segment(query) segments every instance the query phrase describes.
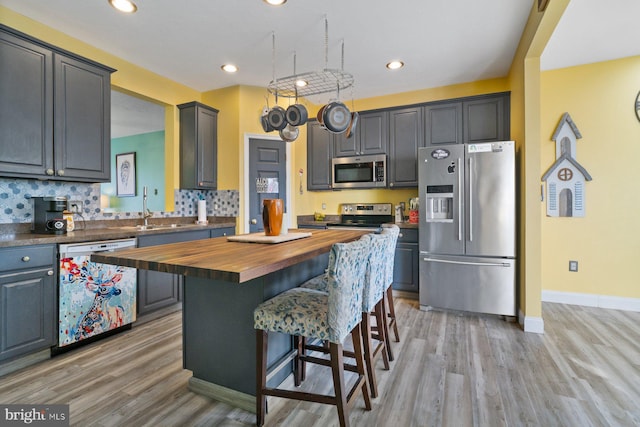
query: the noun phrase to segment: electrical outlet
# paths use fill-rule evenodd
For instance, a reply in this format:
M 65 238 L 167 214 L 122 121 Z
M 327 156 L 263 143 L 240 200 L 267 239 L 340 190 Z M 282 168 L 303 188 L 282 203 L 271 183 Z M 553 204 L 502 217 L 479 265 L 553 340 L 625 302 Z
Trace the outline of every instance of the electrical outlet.
M 326 203 L 322 203 L 322 210 L 326 210 Z
M 81 213 L 82 203 L 78 201 L 70 201 L 68 202 L 69 210 L 73 213 Z
M 569 260 L 569 271 L 573 272 L 577 272 L 578 270 L 578 261 Z

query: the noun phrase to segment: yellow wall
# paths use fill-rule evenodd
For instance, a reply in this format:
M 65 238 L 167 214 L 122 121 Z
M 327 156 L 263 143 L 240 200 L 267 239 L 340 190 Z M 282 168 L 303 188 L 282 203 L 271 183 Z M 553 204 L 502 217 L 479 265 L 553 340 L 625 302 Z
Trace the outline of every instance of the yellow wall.
M 640 252 L 640 222 L 637 217 L 640 210 L 640 192 L 637 185 L 640 180 L 640 124 L 634 112 L 635 99 L 640 87 L 640 56 L 543 72 L 541 82 L 542 105 L 541 136 L 541 171 L 545 172 L 555 160 L 555 144 L 551 139 L 561 117 L 565 112 L 569 113 L 583 137 L 577 141 L 576 159 L 591 175 L 593 180 L 585 184 L 585 201 L 586 213 L 584 218 L 553 218 L 542 215 L 542 288 L 546 290 L 640 298 L 639 280 L 635 268 Z M 568 260 L 579 260 L 579 272 L 568 271 Z

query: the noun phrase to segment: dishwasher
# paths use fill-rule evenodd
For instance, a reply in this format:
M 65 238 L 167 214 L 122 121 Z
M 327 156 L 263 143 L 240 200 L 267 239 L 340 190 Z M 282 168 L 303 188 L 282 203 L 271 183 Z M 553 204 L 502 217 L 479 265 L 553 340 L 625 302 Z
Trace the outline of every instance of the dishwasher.
M 62 348 L 104 334 L 111 334 L 129 328 L 136 319 L 137 270 L 133 268 L 94 262 L 90 261 L 90 254 L 136 247 L 137 238 L 123 239 L 59 245 L 58 346 L 53 352 L 57 352 Z

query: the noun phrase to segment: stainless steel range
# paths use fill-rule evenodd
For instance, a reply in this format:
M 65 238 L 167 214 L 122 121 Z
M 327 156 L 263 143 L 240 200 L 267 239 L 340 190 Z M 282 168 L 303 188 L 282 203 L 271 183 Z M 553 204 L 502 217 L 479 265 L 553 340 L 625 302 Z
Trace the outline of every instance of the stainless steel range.
M 342 204 L 340 209 L 341 215 L 341 221 L 337 223 L 331 223 L 327 224 L 327 229 L 346 229 L 369 230 L 379 230 L 382 224 L 393 222 L 395 217 L 392 214 L 392 203 L 369 203 L 371 204 L 360 203 L 356 204 Z

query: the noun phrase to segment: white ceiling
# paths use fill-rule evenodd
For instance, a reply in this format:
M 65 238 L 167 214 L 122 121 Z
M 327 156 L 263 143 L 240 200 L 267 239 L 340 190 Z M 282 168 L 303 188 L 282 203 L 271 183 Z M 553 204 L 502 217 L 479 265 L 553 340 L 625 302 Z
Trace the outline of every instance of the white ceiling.
M 239 84 L 266 87 L 273 77 L 274 64 L 276 77 L 293 75 L 293 56 L 296 51 L 296 73 L 341 67 L 341 45 L 344 40 L 344 70 L 354 76 L 355 86 L 341 93 L 341 98 L 363 98 L 505 76 L 508 72 L 516 48 L 534 0 L 396 0 L 387 2 L 367 0 L 290 0 L 282 7 L 267 6 L 262 0 L 234 0 L 225 2 L 209 0 L 136 0 L 138 11 L 135 15 L 124 15 L 112 9 L 106 0 L 0 0 L 1 5 L 140 66 L 199 91 L 205 91 Z M 574 0 L 570 4 L 541 59 L 542 68 L 546 70 L 640 54 L 640 27 L 636 22 L 640 12 L 640 0 Z M 240 72 L 232 75 L 221 72 L 220 65 L 230 61 L 239 66 Z M 384 65 L 394 58 L 407 63 L 402 70 L 388 71 Z M 328 23 L 328 59 L 325 63 L 325 16 Z M 272 34 L 275 34 L 275 63 L 273 59 Z M 325 94 L 326 101 L 335 94 Z

